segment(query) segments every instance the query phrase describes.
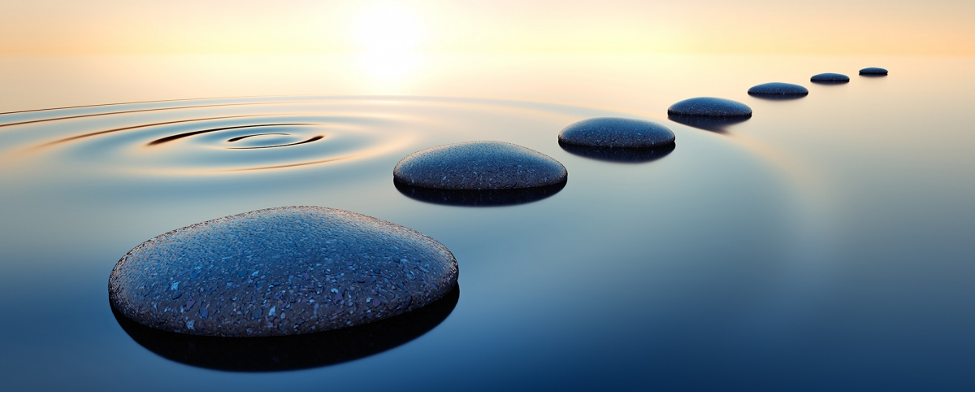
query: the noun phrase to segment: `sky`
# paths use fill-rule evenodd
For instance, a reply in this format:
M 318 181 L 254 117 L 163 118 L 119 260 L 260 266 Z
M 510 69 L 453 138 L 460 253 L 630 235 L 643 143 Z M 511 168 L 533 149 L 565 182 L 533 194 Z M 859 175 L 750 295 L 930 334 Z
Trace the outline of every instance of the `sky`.
M 331 52 L 553 52 L 740 53 L 974 55 L 974 2 L 970 0 L 858 0 L 744 0 L 614 0 L 592 1 L 564 0 L 465 0 L 258 1 L 252 0 L 0 0 L 0 54 L 230 53 Z

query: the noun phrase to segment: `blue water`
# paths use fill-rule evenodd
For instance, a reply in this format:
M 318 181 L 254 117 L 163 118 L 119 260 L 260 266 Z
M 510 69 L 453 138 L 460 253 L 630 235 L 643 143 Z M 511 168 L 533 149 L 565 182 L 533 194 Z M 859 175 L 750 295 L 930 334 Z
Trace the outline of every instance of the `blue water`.
M 28 108 L 4 93 L 0 114 L 0 316 L 0 382 L 2 390 L 666 390 L 973 390 L 974 242 L 973 59 L 820 59 L 819 68 L 774 70 L 768 58 L 733 58 L 726 74 L 711 77 L 680 70 L 703 63 L 699 58 L 583 64 L 571 69 L 570 87 L 543 93 L 527 85 L 556 86 L 545 71 L 570 63 L 558 58 L 532 69 L 529 60 L 505 58 L 486 84 L 414 87 L 411 94 L 376 95 L 354 89 L 333 94 L 317 85 L 310 93 L 284 81 L 285 91 L 255 83 L 254 94 L 241 94 L 242 87 L 203 85 L 192 95 L 175 94 L 161 86 L 138 93 L 123 90 L 51 97 Z M 413 228 L 440 241 L 454 253 L 460 268 L 458 301 L 410 338 L 377 353 L 285 371 L 223 371 L 158 355 L 125 332 L 108 305 L 107 279 L 116 261 L 137 244 L 175 228 L 244 211 L 288 205 L 317 205 L 350 210 Z M 438 144 L 495 139 L 525 146 L 559 160 L 569 172 L 567 185 L 546 197 L 488 207 L 438 203 L 406 196 L 393 185 L 392 169 L 405 155 Z M 566 151 L 556 142 L 559 131 L 573 122 L 600 116 L 629 117 L 663 124 L 676 134 L 675 149 L 650 159 L 613 160 Z M 747 103 L 755 112 L 750 120 L 718 125 L 674 122 L 664 114 L 669 104 L 705 94 Z M 777 80 L 804 85 L 811 94 L 796 100 L 764 100 L 746 95 L 750 85 Z M 806 79 L 825 70 L 845 69 L 853 80 L 845 85 L 815 85 Z M 885 65 L 891 75 L 881 78 L 858 78 L 857 69 L 868 63 Z M 458 73 L 441 75 L 445 80 L 463 80 L 465 60 L 440 60 Z M 651 65 L 661 67 L 650 82 L 639 78 Z M 112 81 L 104 75 L 87 75 L 88 81 Z M 937 76 L 927 70 L 938 65 L 949 72 Z M 659 83 L 658 94 L 642 84 Z

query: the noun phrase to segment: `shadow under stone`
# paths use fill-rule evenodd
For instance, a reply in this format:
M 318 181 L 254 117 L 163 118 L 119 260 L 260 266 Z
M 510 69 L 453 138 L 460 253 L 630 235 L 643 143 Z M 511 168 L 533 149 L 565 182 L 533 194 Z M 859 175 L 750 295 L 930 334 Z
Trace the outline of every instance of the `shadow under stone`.
M 753 116 L 735 117 L 720 117 L 698 116 L 676 115 L 668 115 L 668 119 L 675 122 L 696 128 L 718 133 L 723 134 L 727 133 L 726 128 L 727 126 L 743 122 L 748 120 Z
M 850 82 L 849 80 L 811 80 L 810 82 L 814 84 L 823 85 L 837 85 L 846 84 Z
M 541 200 L 554 195 L 565 187 L 566 181 L 554 185 L 515 189 L 493 190 L 488 189 L 482 190 L 456 190 L 416 187 L 404 184 L 394 180 L 394 185 L 399 192 L 412 199 L 433 204 L 479 207 L 503 206 L 529 203 Z
M 121 327 L 137 343 L 156 354 L 172 361 L 203 368 L 231 371 L 279 371 L 311 368 L 337 364 L 377 354 L 404 344 L 426 333 L 444 321 L 457 304 L 460 292 L 457 285 L 439 300 L 422 308 L 403 314 L 367 324 L 318 333 L 272 337 L 237 338 L 198 336 L 169 332 L 144 326 L 127 318 L 113 307 L 112 311 Z
M 767 100 L 777 101 L 798 99 L 806 97 L 809 93 L 799 94 L 771 94 L 750 92 L 748 94 L 752 97 Z
M 671 153 L 675 148 L 675 144 L 671 143 L 667 145 L 654 148 L 620 148 L 598 147 L 585 146 L 569 144 L 559 141 L 559 144 L 562 149 L 572 154 L 579 156 L 597 160 L 621 163 L 644 163 L 654 161 L 664 157 Z

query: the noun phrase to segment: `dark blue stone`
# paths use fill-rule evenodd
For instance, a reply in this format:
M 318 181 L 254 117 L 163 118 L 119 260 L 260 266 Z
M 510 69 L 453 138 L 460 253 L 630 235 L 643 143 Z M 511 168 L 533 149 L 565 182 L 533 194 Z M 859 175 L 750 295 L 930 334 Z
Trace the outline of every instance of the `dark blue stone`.
M 877 67 L 868 67 L 860 70 L 859 73 L 861 75 L 873 75 L 877 76 L 886 75 L 889 73 L 886 69 Z
M 674 133 L 666 127 L 653 122 L 631 119 L 607 117 L 583 120 L 572 124 L 563 129 L 558 136 L 558 143 L 582 146 L 614 148 L 649 148 L 660 147 L 674 143 L 675 137 Z
M 348 211 L 318 207 L 287 207 L 255 211 L 208 221 L 172 231 L 149 240 L 134 248 L 117 263 L 109 278 L 109 297 L 112 306 L 129 319 L 152 328 L 185 334 L 234 337 L 276 336 L 318 332 L 363 324 L 408 312 L 435 301 L 453 288 L 457 279 L 457 264 L 450 251 L 433 239 L 408 228 Z M 197 303 L 199 308 L 215 307 L 204 314 L 188 311 Z M 309 282 L 287 279 L 298 274 L 309 275 Z M 183 272 L 189 269 L 199 274 L 191 280 Z M 374 299 L 380 299 L 380 306 L 374 306 Z
M 772 82 L 753 86 L 748 90 L 748 94 L 755 96 L 776 98 L 781 97 L 802 97 L 808 95 L 809 91 L 804 87 L 799 85 L 779 82 Z
M 748 117 L 752 116 L 752 109 L 747 105 L 734 101 L 726 99 L 709 97 L 699 97 L 684 100 L 674 104 L 668 108 L 668 116 L 674 116 L 719 117 Z
M 543 154 L 519 145 L 503 142 L 466 142 L 429 148 L 411 154 L 401 160 L 393 169 L 394 181 L 406 186 L 436 189 L 459 190 L 505 190 L 556 185 L 566 182 L 567 172 L 564 166 L 557 161 Z
M 811 82 L 828 84 L 845 83 L 849 82 L 850 78 L 846 75 L 835 73 L 823 73 L 812 76 L 810 80 Z

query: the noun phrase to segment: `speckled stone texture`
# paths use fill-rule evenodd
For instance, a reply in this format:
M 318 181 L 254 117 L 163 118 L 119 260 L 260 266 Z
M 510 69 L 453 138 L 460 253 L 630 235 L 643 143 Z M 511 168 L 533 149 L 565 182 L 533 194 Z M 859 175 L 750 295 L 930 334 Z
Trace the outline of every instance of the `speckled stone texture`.
M 558 143 L 594 147 L 619 148 L 649 148 L 660 147 L 674 143 L 675 137 L 674 133 L 666 127 L 653 122 L 632 119 L 608 117 L 583 120 L 572 124 L 563 129 L 558 136 Z
M 564 166 L 556 160 L 536 151 L 517 145 L 505 142 L 479 141 L 438 146 L 412 153 L 400 161 L 393 170 L 394 182 L 406 185 L 425 188 L 455 190 L 500 190 L 547 186 L 563 183 L 567 181 L 567 172 Z
M 254 211 L 212 220 L 175 230 L 153 238 L 134 248 L 117 263 L 109 278 L 109 296 L 111 305 L 129 319 L 147 326 L 172 332 L 208 336 L 239 337 L 278 336 L 317 332 L 368 323 L 417 309 L 437 300 L 456 285 L 458 272 L 455 258 L 442 244 L 411 229 L 357 213 L 322 207 L 284 207 Z
M 755 96 L 766 97 L 802 97 L 808 95 L 809 91 L 804 87 L 799 85 L 779 82 L 772 82 L 753 86 L 748 90 L 748 94 Z
M 846 83 L 850 81 L 849 77 L 845 75 L 836 73 L 821 73 L 823 74 L 818 74 L 811 77 L 810 81 L 818 83 Z
M 752 109 L 747 105 L 734 101 L 726 99 L 709 97 L 699 97 L 684 100 L 674 104 L 668 108 L 668 115 L 673 116 L 692 116 L 715 117 L 752 117 Z
M 887 75 L 888 73 L 887 69 L 876 67 L 868 67 L 860 70 L 859 73 L 861 75 L 865 75 L 880 76 Z

